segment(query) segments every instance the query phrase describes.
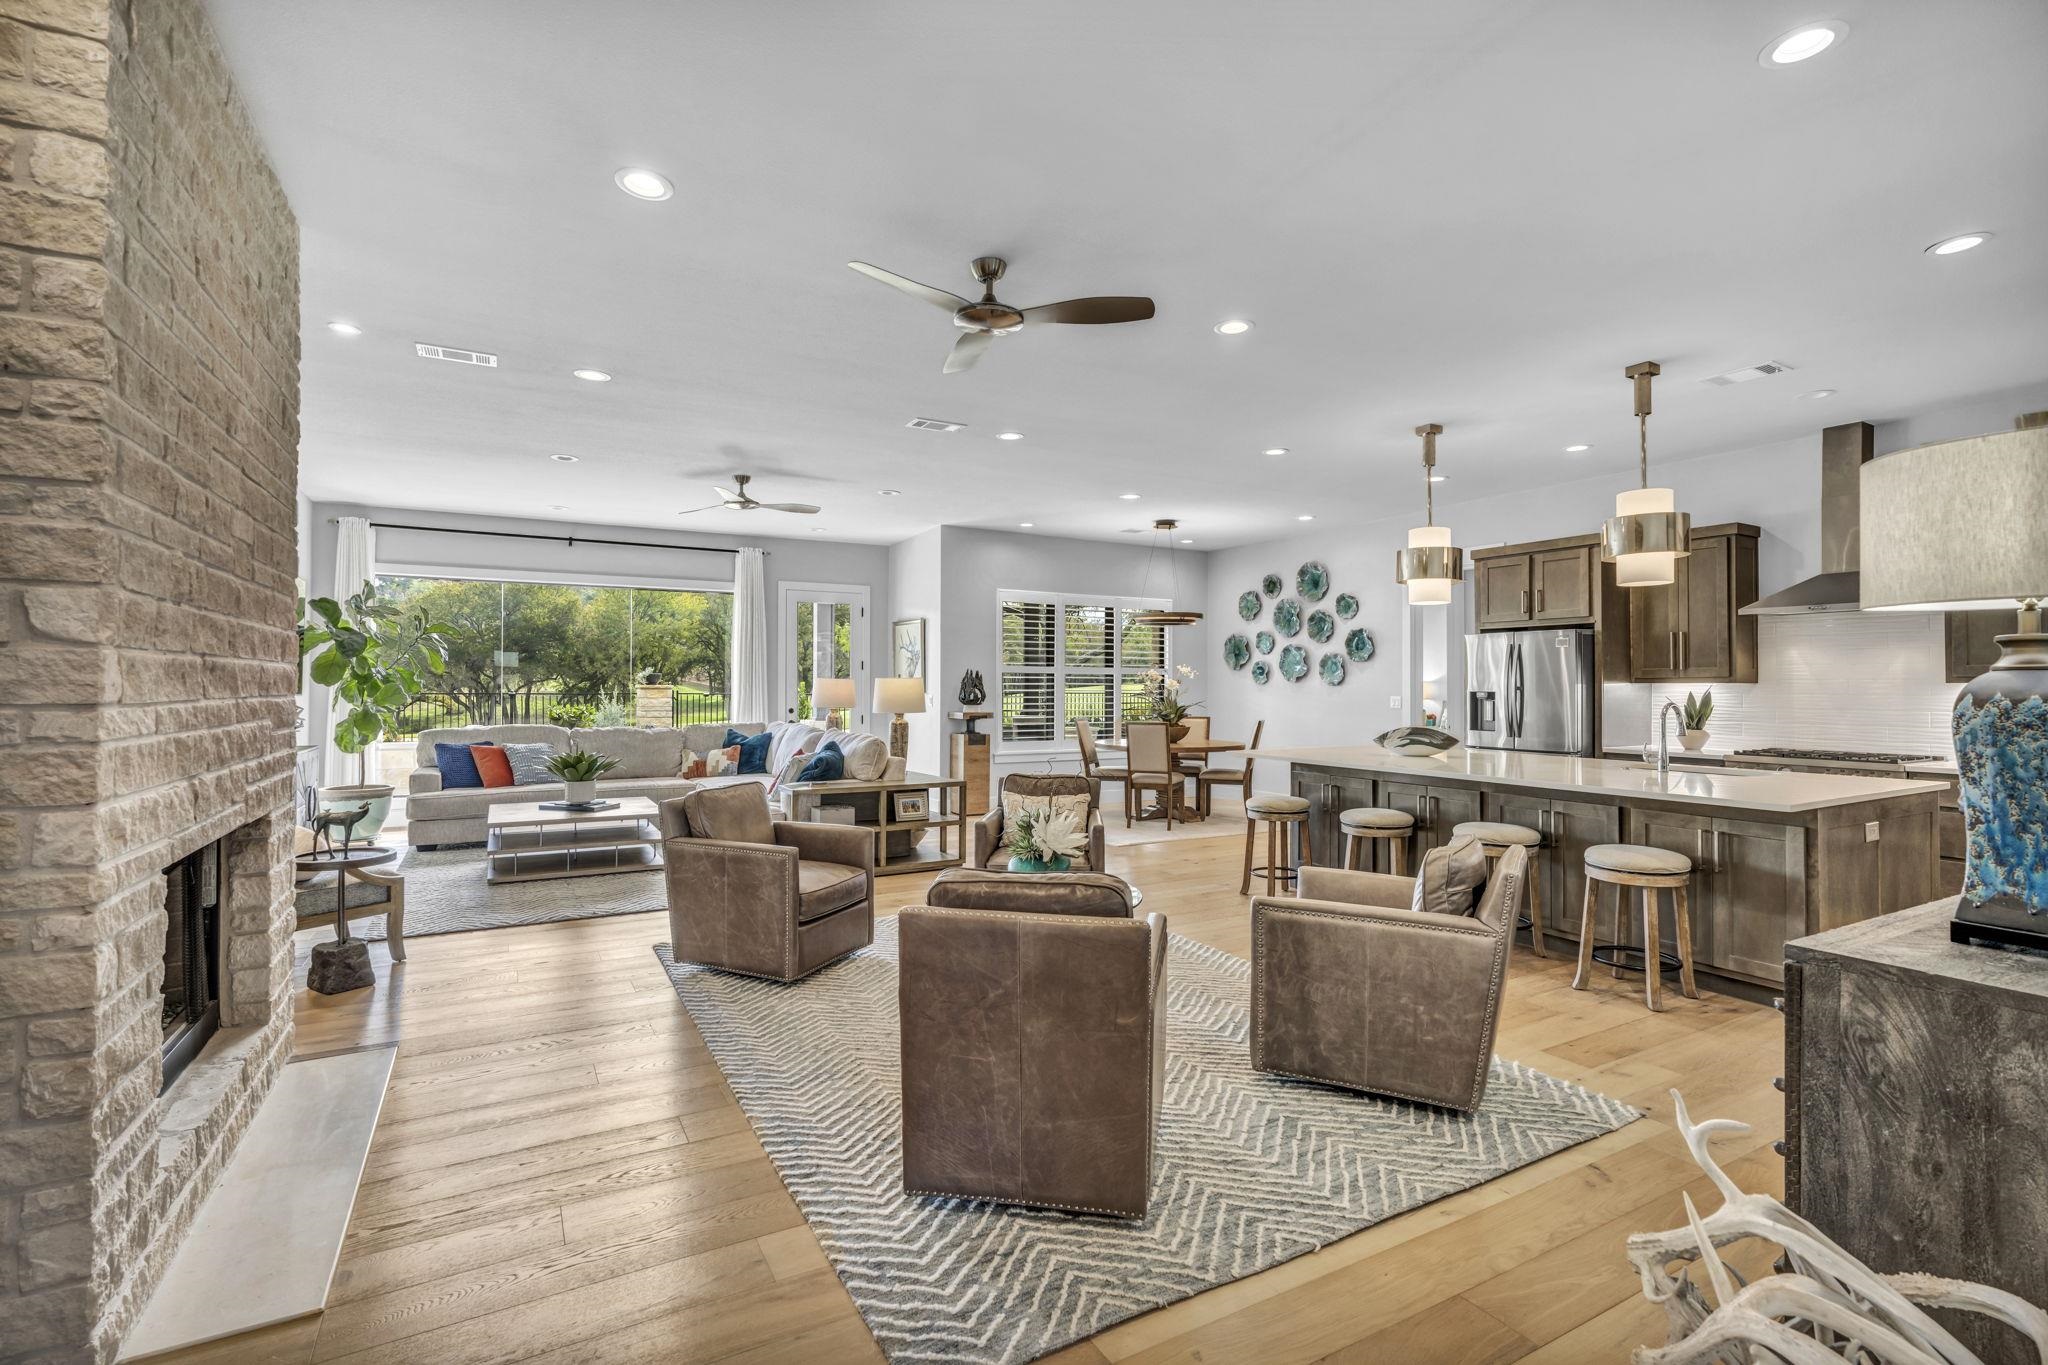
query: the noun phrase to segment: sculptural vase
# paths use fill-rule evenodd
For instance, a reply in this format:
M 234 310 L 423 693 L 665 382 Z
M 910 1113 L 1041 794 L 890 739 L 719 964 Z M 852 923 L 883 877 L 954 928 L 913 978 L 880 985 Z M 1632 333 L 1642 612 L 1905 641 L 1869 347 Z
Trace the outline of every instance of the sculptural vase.
M 1952 942 L 1982 940 L 2048 950 L 2048 634 L 2024 633 L 1996 637 L 2004 653 L 1992 668 L 1966 685 L 1953 706 L 1953 731 L 1960 776 L 1959 804 L 1964 817 L 1967 843 L 1964 887 L 1951 926 Z
M 1008 864 L 1008 871 L 1015 873 L 1027 873 L 1060 872 L 1068 870 L 1071 865 L 1070 860 L 1064 857 L 1049 859 L 1030 858 L 1013 855 Z

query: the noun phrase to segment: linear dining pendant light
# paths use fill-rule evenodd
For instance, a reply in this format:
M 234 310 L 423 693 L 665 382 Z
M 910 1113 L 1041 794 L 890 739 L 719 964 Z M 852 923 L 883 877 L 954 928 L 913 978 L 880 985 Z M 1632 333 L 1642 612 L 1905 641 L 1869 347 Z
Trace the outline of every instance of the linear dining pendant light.
M 1674 489 L 1648 486 L 1647 419 L 1651 411 L 1651 382 L 1662 371 L 1658 363 L 1645 361 L 1628 367 L 1624 374 L 1633 381 L 1635 413 L 1639 423 L 1639 488 L 1618 493 L 1615 502 L 1615 514 L 1603 523 L 1603 559 L 1615 563 L 1616 583 L 1624 587 L 1666 586 L 1676 580 L 1676 559 L 1689 554 L 1690 515 L 1676 510 Z
M 1463 577 L 1463 550 L 1453 545 L 1450 529 L 1433 524 L 1433 470 L 1436 464 L 1435 438 L 1444 430 L 1440 424 L 1425 424 L 1414 429 L 1423 440 L 1422 464 L 1425 476 L 1425 525 L 1409 530 L 1406 548 L 1396 552 L 1396 582 L 1405 585 L 1409 605 L 1447 605 L 1451 600 L 1453 588 Z
M 1177 562 L 1171 536 L 1180 523 L 1173 519 L 1160 519 L 1154 522 L 1155 542 L 1148 557 L 1143 584 L 1143 592 L 1150 596 L 1153 564 L 1162 543 L 1166 546 L 1169 559 L 1170 583 L 1166 608 L 1140 610 L 1127 618 L 1134 624 L 1168 627 L 1191 625 L 1204 619 L 1201 612 L 1178 609 L 1171 605 L 1177 598 Z

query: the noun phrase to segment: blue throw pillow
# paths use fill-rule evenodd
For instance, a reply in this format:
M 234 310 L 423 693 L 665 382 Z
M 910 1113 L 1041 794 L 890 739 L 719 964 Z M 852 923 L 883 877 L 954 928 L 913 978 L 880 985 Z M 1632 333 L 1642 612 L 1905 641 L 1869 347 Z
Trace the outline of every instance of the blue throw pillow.
M 751 737 L 729 728 L 724 743 L 724 747 L 738 746 L 741 751 L 737 772 L 741 774 L 766 773 L 768 760 L 774 736 L 766 732 Z
M 437 742 L 435 746 L 435 764 L 441 775 L 443 789 L 479 788 L 484 785 L 469 745 Z
M 829 741 L 820 747 L 799 774 L 797 780 L 802 782 L 842 780 L 845 774 L 845 758 L 836 741 Z

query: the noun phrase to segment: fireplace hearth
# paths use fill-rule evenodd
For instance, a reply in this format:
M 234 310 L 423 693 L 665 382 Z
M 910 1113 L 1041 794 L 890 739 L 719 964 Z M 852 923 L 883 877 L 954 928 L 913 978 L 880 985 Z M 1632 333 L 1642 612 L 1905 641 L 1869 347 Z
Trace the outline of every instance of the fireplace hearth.
M 167 1091 L 220 1025 L 221 912 L 224 882 L 222 843 L 216 840 L 165 868 L 167 918 L 162 993 L 163 1057 L 163 1091 Z

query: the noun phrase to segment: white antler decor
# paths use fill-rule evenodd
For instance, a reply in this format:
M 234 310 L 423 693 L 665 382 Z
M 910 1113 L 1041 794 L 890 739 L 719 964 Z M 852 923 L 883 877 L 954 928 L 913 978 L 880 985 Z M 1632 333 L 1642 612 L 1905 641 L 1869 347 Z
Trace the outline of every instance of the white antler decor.
M 1640 1274 L 1646 1299 L 1664 1306 L 1668 1321 L 1667 1345 L 1635 1349 L 1635 1365 L 1756 1365 L 1779 1361 L 1800 1365 L 1982 1365 L 1982 1361 L 1923 1310 L 1922 1305 L 1978 1313 L 2008 1324 L 2032 1340 L 2044 1365 L 2048 1365 L 2048 1314 L 2010 1293 L 1981 1285 L 1914 1274 L 1881 1275 L 1871 1270 L 1773 1197 L 1743 1193 L 1710 1156 L 1708 1145 L 1714 1133 L 1747 1133 L 1748 1124 L 1722 1119 L 1692 1123 L 1682 1097 L 1673 1089 L 1677 1126 L 1696 1162 L 1723 1196 L 1723 1206 L 1702 1219 L 1686 1196 L 1687 1228 L 1630 1237 L 1627 1255 Z M 1752 1237 L 1781 1246 L 1793 1270 L 1745 1286 L 1721 1258 L 1719 1248 Z M 1704 1287 L 1691 1276 L 1695 1267 L 1706 1276 Z

